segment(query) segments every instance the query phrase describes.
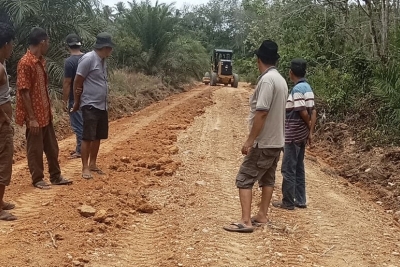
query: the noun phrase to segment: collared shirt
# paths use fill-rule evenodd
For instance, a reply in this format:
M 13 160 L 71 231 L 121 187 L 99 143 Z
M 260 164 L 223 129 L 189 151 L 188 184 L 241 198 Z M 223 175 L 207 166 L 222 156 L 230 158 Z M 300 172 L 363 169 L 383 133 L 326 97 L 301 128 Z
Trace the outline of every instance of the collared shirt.
M 82 57 L 79 61 L 77 70 L 77 74 L 85 78 L 83 85 L 83 90 L 81 98 L 81 107 L 86 106 L 92 106 L 95 108 L 102 110 L 107 110 L 108 81 L 107 80 L 107 68 L 105 60 L 101 59 L 95 51 L 91 51 L 84 55 Z
M 255 115 L 257 111 L 268 111 L 268 114 L 262 130 L 258 137 L 256 139 L 254 145 L 260 148 L 283 148 L 285 141 L 284 137 L 285 121 L 285 106 L 288 95 L 288 87 L 286 82 L 276 68 L 273 67 L 268 69 L 259 77 L 257 85 L 253 95 L 250 98 L 250 106 L 249 127 L 251 131 L 253 124 Z
M 26 122 L 28 118 L 23 101 L 21 91 L 24 90 L 28 90 L 31 99 L 34 115 L 40 127 L 45 127 L 51 122 L 52 114 L 48 89 L 48 77 L 45 69 L 46 63 L 45 58 L 38 58 L 28 50 L 18 63 L 17 72 L 17 92 L 16 115 L 16 123 L 22 126 Z
M 314 95 L 313 91 L 311 87 L 304 78 L 300 79 L 294 87 L 289 95 L 286 106 L 286 114 L 285 137 L 285 143 L 301 143 L 305 142 L 308 138 L 309 134 L 309 130 L 308 126 L 300 116 L 300 112 L 307 109 L 309 116 L 314 108 Z

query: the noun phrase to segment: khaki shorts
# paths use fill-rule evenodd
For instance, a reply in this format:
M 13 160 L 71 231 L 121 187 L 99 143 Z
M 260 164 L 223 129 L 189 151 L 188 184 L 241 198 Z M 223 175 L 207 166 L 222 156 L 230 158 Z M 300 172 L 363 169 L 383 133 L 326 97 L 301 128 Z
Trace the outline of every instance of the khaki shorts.
M 280 148 L 253 148 L 247 156 L 245 157 L 238 174 L 236 178 L 236 186 L 241 189 L 251 189 L 257 180 L 260 187 L 274 187 L 275 183 L 275 173 L 282 149 Z
M 10 184 L 12 171 L 13 155 L 14 148 L 13 145 L 13 130 L 11 126 L 7 124 L 3 124 L 0 129 L 0 185 L 8 186 Z

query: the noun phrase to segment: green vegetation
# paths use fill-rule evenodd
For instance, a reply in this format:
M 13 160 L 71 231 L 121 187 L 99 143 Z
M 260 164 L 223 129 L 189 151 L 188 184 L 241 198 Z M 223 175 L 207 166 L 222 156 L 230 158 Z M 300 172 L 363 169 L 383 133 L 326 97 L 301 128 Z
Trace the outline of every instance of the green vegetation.
M 49 54 L 49 72 L 54 86 L 58 88 L 62 74 L 62 63 L 66 53 L 63 41 L 68 32 L 76 32 L 84 38 L 87 51 L 91 47 L 98 32 L 106 30 L 113 34 L 117 45 L 111 64 L 113 68 L 155 76 L 166 85 L 176 86 L 202 77 L 203 73 L 209 69 L 209 55 L 213 48 L 233 49 L 235 53 L 234 66 L 244 81 L 254 82 L 258 74 L 252 53 L 265 38 L 273 39 L 279 44 L 281 57 L 279 68 L 285 76 L 288 71 L 287 67 L 292 58 L 302 57 L 309 61 L 308 77 L 316 92 L 319 110 L 325 112 L 328 120 L 339 121 L 354 125 L 358 138 L 371 144 L 400 144 L 400 71 L 397 62 L 400 58 L 400 39 L 399 22 L 400 0 L 315 1 L 305 0 L 270 1 L 258 0 L 211 0 L 205 5 L 183 7 L 178 10 L 176 6 L 146 1 L 132 1 L 126 5 L 121 2 L 112 7 L 100 5 L 97 0 L 0 0 L 2 19 L 8 14 L 18 31 L 15 53 L 8 67 L 15 71 L 16 62 L 26 48 L 26 36 L 32 26 L 40 26 L 48 30 L 51 36 L 52 49 Z

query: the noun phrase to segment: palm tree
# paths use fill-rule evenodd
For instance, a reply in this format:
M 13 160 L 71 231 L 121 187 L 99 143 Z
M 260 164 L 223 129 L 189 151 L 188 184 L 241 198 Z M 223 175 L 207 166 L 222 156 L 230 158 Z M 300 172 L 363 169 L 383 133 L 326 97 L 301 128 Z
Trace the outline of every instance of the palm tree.
M 88 0 L 26 0 L 22 1 L 8 0 L 0 0 L 0 5 L 4 11 L 11 19 L 16 29 L 16 36 L 14 54 L 10 62 L 12 73 L 15 78 L 16 63 L 24 53 L 27 46 L 27 38 L 32 27 L 38 26 L 44 28 L 49 34 L 51 41 L 51 48 L 47 56 L 48 66 L 48 70 L 50 75 L 51 83 L 56 85 L 60 85 L 63 75 L 63 61 L 66 56 L 66 52 L 64 42 L 64 38 L 70 33 L 74 32 L 80 35 L 84 41 L 91 44 L 94 40 L 97 33 L 103 28 L 105 24 L 104 20 L 97 15 L 93 9 L 94 4 L 98 4 L 98 1 Z
M 385 116 L 387 119 L 388 124 L 396 125 L 397 127 L 400 123 L 400 77 L 399 75 L 400 71 L 400 67 L 396 64 L 392 64 L 387 67 L 383 67 L 378 73 L 377 78 L 374 83 L 373 91 L 375 95 L 385 103 Z
M 120 16 L 126 11 L 126 7 L 124 2 L 118 2 L 115 6 L 118 16 Z
M 126 14 L 126 19 L 122 22 L 125 29 L 139 39 L 143 51 L 139 59 L 139 64 L 146 74 L 155 74 L 158 72 L 160 64 L 163 58 L 167 53 L 169 44 L 175 40 L 177 35 L 174 30 L 178 23 L 178 19 L 173 14 L 174 9 L 172 4 L 159 4 L 158 0 L 153 7 L 149 0 L 139 3 L 133 2 L 129 3 L 130 9 Z

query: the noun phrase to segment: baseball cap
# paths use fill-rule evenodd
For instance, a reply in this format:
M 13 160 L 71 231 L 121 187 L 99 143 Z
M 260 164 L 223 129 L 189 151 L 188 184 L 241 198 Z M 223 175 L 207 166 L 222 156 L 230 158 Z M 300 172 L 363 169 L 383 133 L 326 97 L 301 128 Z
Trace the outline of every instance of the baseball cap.
M 66 39 L 66 44 L 67 42 L 68 46 L 80 46 L 82 45 L 81 40 L 81 38 L 76 34 L 69 34 Z

